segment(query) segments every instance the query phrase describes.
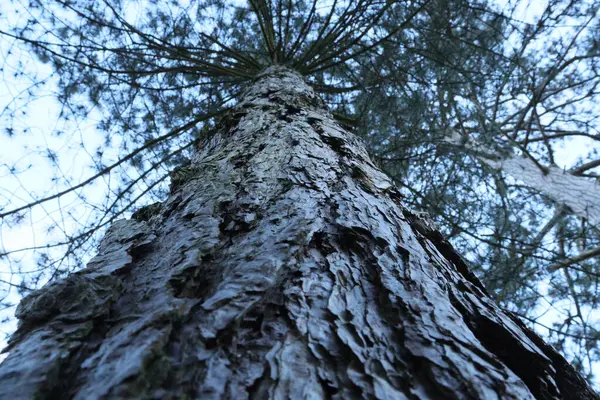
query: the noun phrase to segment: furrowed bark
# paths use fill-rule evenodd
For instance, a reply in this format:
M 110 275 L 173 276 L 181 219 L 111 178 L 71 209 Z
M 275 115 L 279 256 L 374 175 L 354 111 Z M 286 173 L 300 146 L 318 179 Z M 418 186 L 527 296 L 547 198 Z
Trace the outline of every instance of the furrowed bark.
M 87 268 L 62 281 L 52 283 L 24 299 L 17 310 L 21 325 L 8 346 L 9 356 L 0 367 L 0 395 L 4 398 L 177 398 L 265 398 L 514 399 L 593 399 L 597 396 L 565 360 L 513 317 L 501 311 L 452 247 L 429 222 L 405 209 L 391 180 L 373 165 L 360 141 L 335 123 L 324 104 L 299 75 L 282 67 L 270 67 L 255 80 L 209 140 L 204 143 L 190 166 L 174 171 L 169 199 L 136 214 L 134 219 L 116 222 Z

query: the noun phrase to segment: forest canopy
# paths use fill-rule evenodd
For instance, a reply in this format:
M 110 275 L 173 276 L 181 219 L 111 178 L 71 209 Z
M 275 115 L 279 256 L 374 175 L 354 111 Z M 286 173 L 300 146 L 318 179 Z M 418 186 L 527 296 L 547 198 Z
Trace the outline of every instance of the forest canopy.
M 600 256 L 600 167 L 598 117 L 600 38 L 599 1 L 496 2 L 461 0 L 375 1 L 265 0 L 113 1 L 94 0 L 12 1 L 0 4 L 0 127 L 2 131 L 0 169 L 0 293 L 7 334 L 11 331 L 13 310 L 20 297 L 48 282 L 82 268 L 93 255 L 99 239 L 109 225 L 166 198 L 170 183 L 216 126 L 226 123 L 225 113 L 259 72 L 273 64 L 285 65 L 301 73 L 326 102 L 337 121 L 364 139 L 374 159 L 396 181 L 407 207 L 428 213 L 503 307 L 515 313 L 549 341 L 589 378 L 600 356 L 597 308 L 599 298 Z

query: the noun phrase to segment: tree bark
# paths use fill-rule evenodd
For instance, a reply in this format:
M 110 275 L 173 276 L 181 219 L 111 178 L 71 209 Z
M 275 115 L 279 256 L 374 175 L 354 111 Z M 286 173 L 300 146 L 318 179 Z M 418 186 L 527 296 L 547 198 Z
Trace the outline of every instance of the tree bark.
M 19 328 L 10 341 L 8 358 L 0 365 L 0 393 L 3 398 L 72 398 L 77 399 L 122 398 L 164 399 L 199 398 L 282 398 L 496 399 L 596 399 L 596 394 L 563 358 L 514 317 L 501 311 L 452 247 L 428 221 L 404 208 L 393 182 L 373 164 L 360 140 L 336 124 L 322 101 L 296 72 L 272 66 L 257 78 L 218 126 L 218 131 L 201 146 L 190 166 L 174 171 L 169 199 L 135 214 L 134 219 L 118 221 L 109 229 L 97 255 L 85 269 L 27 296 L 18 307 Z

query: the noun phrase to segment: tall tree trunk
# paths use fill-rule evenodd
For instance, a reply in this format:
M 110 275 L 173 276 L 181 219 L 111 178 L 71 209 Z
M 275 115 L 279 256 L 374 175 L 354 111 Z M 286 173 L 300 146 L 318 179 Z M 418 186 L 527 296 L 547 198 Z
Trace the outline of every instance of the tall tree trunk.
M 597 396 L 565 360 L 516 319 L 500 310 L 446 240 L 426 221 L 404 208 L 390 179 L 373 165 L 360 141 L 335 123 L 322 101 L 297 74 L 282 67 L 271 67 L 255 80 L 221 124 L 217 133 L 204 143 L 189 167 L 179 169 L 172 174 L 172 192 L 166 202 L 137 213 L 135 219 L 118 221 L 109 230 L 96 256 L 83 271 L 46 286 L 23 300 L 16 311 L 21 325 L 9 344 L 9 356 L 0 367 L 0 390 L 2 398 L 178 398 L 261 398 L 520 399 L 591 399 Z

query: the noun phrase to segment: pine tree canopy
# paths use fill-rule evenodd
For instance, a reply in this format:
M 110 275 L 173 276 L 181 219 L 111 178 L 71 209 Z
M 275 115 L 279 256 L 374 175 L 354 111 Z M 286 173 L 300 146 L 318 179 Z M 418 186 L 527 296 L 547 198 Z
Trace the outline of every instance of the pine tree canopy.
M 103 232 L 113 221 L 150 212 L 153 203 L 163 200 L 196 149 L 201 148 L 217 127 L 236 117 L 227 112 L 247 85 L 269 65 L 282 65 L 301 73 L 322 97 L 339 123 L 363 138 L 376 162 L 393 178 L 409 208 L 428 213 L 503 307 L 517 313 L 590 379 L 599 362 L 600 320 L 596 311 L 600 297 L 600 143 L 598 102 L 600 93 L 600 1 L 550 0 L 546 2 L 463 0 L 169 0 L 11 0 L 0 5 L 0 127 L 3 131 L 0 148 L 0 293 L 7 332 L 11 330 L 14 307 L 21 296 L 49 281 L 79 270 L 92 255 Z

